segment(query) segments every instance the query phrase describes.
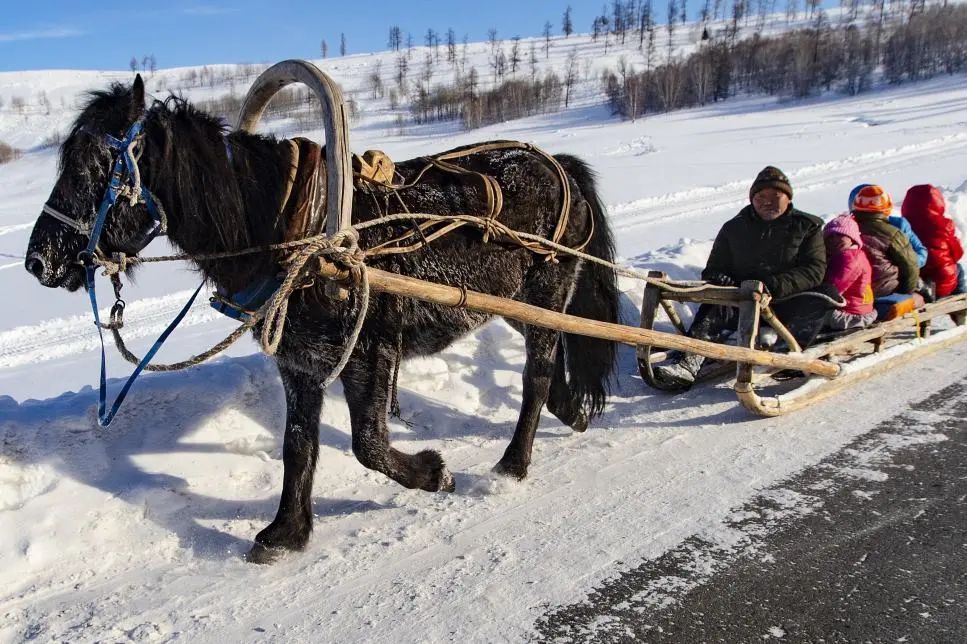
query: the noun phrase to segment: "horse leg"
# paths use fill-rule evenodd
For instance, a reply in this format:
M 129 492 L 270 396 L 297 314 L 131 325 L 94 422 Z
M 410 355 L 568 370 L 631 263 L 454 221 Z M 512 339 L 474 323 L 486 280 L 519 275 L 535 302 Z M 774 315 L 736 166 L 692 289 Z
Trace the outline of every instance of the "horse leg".
M 580 400 L 573 392 L 567 381 L 563 335 L 559 334 L 555 349 L 553 376 L 551 380 L 549 394 L 547 398 L 547 409 L 564 424 L 577 432 L 585 432 L 589 425 L 589 420 Z M 506 319 L 509 325 L 527 338 L 527 329 L 526 325 L 516 320 Z
M 525 478 L 530 461 L 534 437 L 536 433 L 541 411 L 547 401 L 555 371 L 555 357 L 559 332 L 528 325 L 525 329 L 525 342 L 527 355 L 523 376 L 523 396 L 520 414 L 514 435 L 503 456 L 494 468 L 497 472 L 515 477 L 519 480 Z
M 248 560 L 257 563 L 269 563 L 284 551 L 304 549 L 312 529 L 312 503 L 311 499 L 313 479 L 319 449 L 318 430 L 319 418 L 323 400 L 323 392 L 317 378 L 311 375 L 288 368 L 280 364 L 279 369 L 284 387 L 287 405 L 286 424 L 283 447 L 284 478 L 280 504 L 275 519 L 256 536 L 254 545 L 247 556 Z
M 582 408 L 581 402 L 573 393 L 567 383 L 566 372 L 566 360 L 561 340 L 559 339 L 555 351 L 554 372 L 551 382 L 547 405 L 548 410 L 566 425 L 578 432 L 583 432 L 587 430 L 589 423 L 588 416 Z
M 386 422 L 389 391 L 391 384 L 395 348 L 388 345 L 374 347 L 351 361 L 343 371 L 340 377 L 344 386 L 345 397 L 350 410 L 352 433 L 352 448 L 357 460 L 364 466 L 382 473 L 409 489 L 420 489 L 428 491 L 454 491 L 454 481 L 440 454 L 433 450 L 426 450 L 414 455 L 403 453 L 391 446 Z

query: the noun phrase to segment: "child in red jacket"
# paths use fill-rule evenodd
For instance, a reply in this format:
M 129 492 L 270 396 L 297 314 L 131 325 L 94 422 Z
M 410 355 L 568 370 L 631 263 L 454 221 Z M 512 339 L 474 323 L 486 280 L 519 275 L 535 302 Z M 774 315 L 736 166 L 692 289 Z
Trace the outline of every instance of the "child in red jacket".
M 827 254 L 827 268 L 825 282 L 833 286 L 841 293 L 846 302 L 846 306 L 833 312 L 826 326 L 831 329 L 840 330 L 866 327 L 877 319 L 872 288 L 872 267 L 863 249 L 863 241 L 858 224 L 851 215 L 841 215 L 828 222 L 823 231 Z
M 920 272 L 922 279 L 935 282 L 937 298 L 967 292 L 963 266 L 958 264 L 964 254 L 952 220 L 945 217 L 945 200 L 940 190 L 929 184 L 912 186 L 906 194 L 902 206 L 902 214 L 909 222 L 914 231 L 928 250 L 928 259 Z

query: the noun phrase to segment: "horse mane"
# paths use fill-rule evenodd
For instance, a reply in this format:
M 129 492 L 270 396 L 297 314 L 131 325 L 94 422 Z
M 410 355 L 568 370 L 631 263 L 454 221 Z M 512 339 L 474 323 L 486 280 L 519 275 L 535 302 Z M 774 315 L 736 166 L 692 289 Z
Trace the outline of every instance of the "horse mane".
M 162 101 L 155 101 L 147 112 L 145 126 L 148 142 L 145 148 L 148 186 L 156 186 L 158 197 L 168 213 L 171 241 L 190 255 L 232 252 L 281 241 L 284 228 L 279 216 L 279 204 L 282 181 L 281 168 L 274 138 L 229 131 L 224 121 L 196 108 L 184 98 L 172 95 Z M 278 272 L 274 253 L 259 253 L 216 260 L 195 260 L 198 267 L 211 280 L 231 290 L 239 290 L 258 278 Z

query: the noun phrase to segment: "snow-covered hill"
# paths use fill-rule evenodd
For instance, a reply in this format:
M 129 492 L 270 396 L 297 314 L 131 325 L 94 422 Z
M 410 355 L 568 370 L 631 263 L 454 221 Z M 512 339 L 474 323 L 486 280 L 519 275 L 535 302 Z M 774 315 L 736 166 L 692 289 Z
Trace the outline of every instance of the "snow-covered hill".
M 392 439 L 401 450 L 440 449 L 456 476 L 457 492 L 447 496 L 408 491 L 357 464 L 350 450 L 347 413 L 338 384 L 331 387 L 319 428 L 322 447 L 315 489 L 315 532 L 307 551 L 266 568 L 246 565 L 238 557 L 275 512 L 282 472 L 280 453 L 284 403 L 273 365 L 246 339 L 220 359 L 188 372 L 145 376 L 112 427 L 100 430 L 93 419 L 98 347 L 83 295 L 43 289 L 22 268 L 27 237 L 56 176 L 56 149 L 36 149 L 0 169 L 0 292 L 6 296 L 0 343 L 0 639 L 51 641 L 520 641 L 547 606 L 579 600 L 603 577 L 659 555 L 697 533 L 727 546 L 734 537 L 724 523 L 750 496 L 818 461 L 914 400 L 967 375 L 967 348 L 908 367 L 792 417 L 754 420 L 738 408 L 726 382 L 677 397 L 653 395 L 638 380 L 631 351 L 622 351 L 615 397 L 601 421 L 585 435 L 573 435 L 548 415 L 541 423 L 529 480 L 517 485 L 489 474 L 512 432 L 520 399 L 521 337 L 497 321 L 435 357 L 411 361 L 400 372 L 400 401 L 410 425 L 391 424 Z M 718 226 L 747 202 L 748 184 L 763 165 L 776 164 L 791 176 L 799 208 L 827 217 L 842 211 L 849 188 L 860 182 L 883 183 L 899 203 L 907 187 L 924 181 L 942 186 L 963 237 L 967 231 L 967 77 L 950 77 L 844 99 L 835 95 L 793 104 L 749 98 L 627 123 L 612 119 L 590 82 L 573 109 L 465 133 L 446 125 L 396 130 L 388 104 L 365 100 L 365 75 L 379 59 L 387 70 L 392 53 L 327 60 L 323 64 L 363 106 L 351 138 L 353 149 L 380 148 L 401 159 L 480 140 L 511 137 L 585 158 L 597 171 L 624 262 L 693 278 L 703 264 Z M 0 115 L 0 139 L 30 149 L 69 124 L 78 92 L 131 78 L 127 73 L 24 72 L 0 74 L 0 97 L 47 92 L 52 114 Z M 128 333 L 135 351 L 142 351 L 198 282 L 188 267 L 145 268 L 129 291 Z M 208 347 L 234 326 L 200 302 L 158 359 L 166 362 Z M 562 67 L 570 46 L 592 47 L 587 37 L 555 42 L 547 64 Z M 623 280 L 625 315 L 634 324 L 642 286 Z M 160 70 L 148 83 L 153 92 L 171 86 L 185 70 Z M 191 98 L 221 95 L 227 87 L 186 89 Z M 129 367 L 111 352 L 108 370 L 120 377 Z M 483 71 L 488 44 L 471 44 Z

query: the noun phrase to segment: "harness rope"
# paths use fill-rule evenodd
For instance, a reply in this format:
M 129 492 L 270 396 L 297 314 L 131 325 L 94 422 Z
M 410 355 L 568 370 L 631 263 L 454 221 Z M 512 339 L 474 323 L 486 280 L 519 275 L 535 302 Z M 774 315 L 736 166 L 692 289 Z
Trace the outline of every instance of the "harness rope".
M 313 274 L 306 266 L 311 260 L 324 258 L 347 271 L 352 281 L 361 288 L 359 309 L 352 333 L 345 346 L 341 358 L 323 386 L 327 386 L 339 376 L 356 345 L 368 310 L 370 288 L 365 263 L 368 258 L 413 252 L 429 246 L 432 242 L 461 227 L 470 226 L 482 230 L 484 242 L 505 241 L 545 256 L 547 261 L 558 262 L 557 254 L 561 253 L 604 266 L 621 275 L 653 284 L 666 291 L 682 293 L 696 293 L 717 287 L 710 285 L 682 287 L 583 252 L 595 232 L 592 217 L 589 236 L 578 246 L 573 248 L 559 243 L 569 224 L 571 193 L 568 178 L 560 162 L 539 148 L 522 142 L 498 142 L 430 157 L 428 162 L 411 181 L 388 185 L 361 175 L 355 177 L 375 184 L 396 197 L 405 212 L 381 217 L 354 225 L 331 236 L 315 235 L 302 239 L 232 251 L 190 256 L 183 254 L 142 258 L 116 253 L 109 259 L 98 254 L 92 260 L 114 279 L 131 265 L 185 260 L 208 261 L 274 251 L 299 249 L 285 258 L 286 270 L 285 278 L 273 296 L 229 335 L 206 351 L 179 362 L 167 364 L 143 364 L 143 370 L 158 372 L 176 371 L 197 365 L 225 350 L 259 323 L 263 323 L 259 341 L 261 350 L 268 355 L 276 354 L 282 337 L 290 298 L 293 292 L 311 285 Z M 520 149 L 539 153 L 557 171 L 563 194 L 561 210 L 551 239 L 511 229 L 497 219 L 503 207 L 502 191 L 496 179 L 486 174 L 466 169 L 449 161 L 478 153 L 501 149 Z M 480 178 L 488 209 L 484 216 L 462 214 L 438 215 L 410 212 L 399 194 L 400 190 L 416 186 L 430 168 Z M 368 249 L 359 249 L 359 231 L 396 222 L 423 220 L 410 232 Z M 144 362 L 127 348 L 120 333 L 123 323 L 123 304 L 116 281 L 117 302 L 111 313 L 111 321 L 98 327 L 110 331 L 122 356 L 131 363 L 140 364 Z M 135 162 L 131 187 L 125 185 L 124 196 L 140 193 L 140 176 Z M 126 150 L 133 155 L 137 139 Z M 416 237 L 420 239 L 405 246 L 400 245 Z M 158 205 L 165 225 L 167 219 Z

